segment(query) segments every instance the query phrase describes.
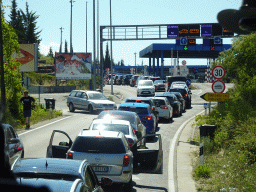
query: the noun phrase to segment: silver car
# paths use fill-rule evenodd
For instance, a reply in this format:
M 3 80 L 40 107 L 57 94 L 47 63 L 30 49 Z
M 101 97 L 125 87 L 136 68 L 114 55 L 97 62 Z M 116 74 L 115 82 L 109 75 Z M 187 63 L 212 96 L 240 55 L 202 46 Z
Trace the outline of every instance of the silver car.
M 124 185 L 123 189 L 130 192 L 132 189 L 132 172 L 141 173 L 162 173 L 163 155 L 161 135 L 159 134 L 151 135 L 147 135 L 137 140 L 131 148 L 129 146 L 125 136 L 122 132 L 91 130 L 85 130 L 81 131 L 73 142 L 67 133 L 59 130 L 54 130 L 51 136 L 49 145 L 47 148 L 46 156 L 52 158 L 63 158 L 79 160 L 87 159 L 92 166 L 99 180 L 104 177 L 111 179 L 115 183 L 121 183 Z M 138 144 L 142 140 L 152 136 L 157 137 L 158 149 L 151 149 L 145 146 L 142 150 Z M 67 143 L 62 141 L 58 142 L 59 139 L 66 139 Z
M 69 95 L 67 99 L 67 106 L 69 107 L 69 111 L 72 112 L 74 112 L 76 108 L 77 109 L 83 110 L 87 110 L 92 114 L 97 111 L 108 110 L 113 110 L 117 109 L 115 102 L 108 100 L 108 98 L 106 96 L 99 92 L 95 91 L 74 90 L 73 90 Z
M 137 97 L 142 96 L 155 96 L 155 88 L 152 80 L 139 80 L 137 87 Z
M 130 147 L 138 140 L 136 134 L 135 136 L 135 131 L 132 127 L 129 121 L 123 120 L 104 119 L 94 119 L 89 129 L 90 130 L 96 130 L 113 131 L 122 132 L 125 136 Z

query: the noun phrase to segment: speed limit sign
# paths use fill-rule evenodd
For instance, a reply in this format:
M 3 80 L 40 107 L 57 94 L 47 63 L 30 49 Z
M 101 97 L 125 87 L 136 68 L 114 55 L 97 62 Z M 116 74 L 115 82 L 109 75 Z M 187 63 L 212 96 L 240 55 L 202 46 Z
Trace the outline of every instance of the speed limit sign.
M 224 78 L 225 74 L 225 69 L 221 66 L 215 66 L 212 71 L 212 76 L 216 79 L 220 79 Z

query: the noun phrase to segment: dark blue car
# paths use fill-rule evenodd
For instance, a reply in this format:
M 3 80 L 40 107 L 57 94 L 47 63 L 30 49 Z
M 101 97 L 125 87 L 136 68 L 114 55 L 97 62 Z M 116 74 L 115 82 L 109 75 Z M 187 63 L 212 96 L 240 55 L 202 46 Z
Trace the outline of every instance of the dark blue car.
M 141 103 L 121 103 L 119 106 L 118 110 L 131 111 L 136 112 L 140 118 L 142 123 L 143 123 L 146 128 L 146 133 L 149 134 L 154 134 L 156 131 L 156 123 L 157 121 L 155 115 L 151 112 L 151 108 L 149 104 Z

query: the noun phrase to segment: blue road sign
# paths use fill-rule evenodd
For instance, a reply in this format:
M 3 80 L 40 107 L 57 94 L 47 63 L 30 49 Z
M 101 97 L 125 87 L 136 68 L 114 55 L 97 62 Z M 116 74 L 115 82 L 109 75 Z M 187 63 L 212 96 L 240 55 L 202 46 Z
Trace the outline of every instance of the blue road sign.
M 185 37 L 181 38 L 180 39 L 180 45 L 187 45 L 187 38 Z
M 191 85 L 191 79 L 186 79 L 186 82 L 187 86 Z
M 221 37 L 214 37 L 214 44 L 221 44 Z

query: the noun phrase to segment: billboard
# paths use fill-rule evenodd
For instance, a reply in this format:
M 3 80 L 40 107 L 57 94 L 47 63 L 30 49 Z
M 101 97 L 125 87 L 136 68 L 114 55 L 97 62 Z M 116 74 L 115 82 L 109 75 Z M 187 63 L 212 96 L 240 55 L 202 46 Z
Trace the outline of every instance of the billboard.
M 34 44 L 19 44 L 20 48 L 20 54 L 18 54 L 15 52 L 14 51 L 12 57 L 18 60 L 16 61 L 19 62 L 23 65 L 21 66 L 20 67 L 20 72 L 32 72 L 37 71 L 38 67 L 38 55 L 37 57 L 38 49 L 38 44 L 36 43 Z
M 72 53 L 74 54 L 66 53 L 55 53 L 55 78 L 58 79 L 91 79 L 92 62 L 92 58 L 91 53 Z

